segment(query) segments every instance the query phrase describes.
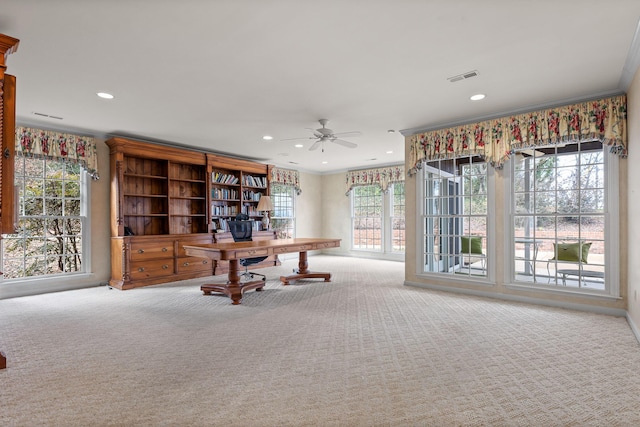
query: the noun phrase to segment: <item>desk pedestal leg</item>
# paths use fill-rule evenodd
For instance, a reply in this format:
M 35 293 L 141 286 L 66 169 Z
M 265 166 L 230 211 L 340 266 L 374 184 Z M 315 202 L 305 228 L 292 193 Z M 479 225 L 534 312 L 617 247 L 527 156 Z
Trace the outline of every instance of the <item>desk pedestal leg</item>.
M 201 289 L 204 295 L 209 295 L 213 292 L 218 292 L 227 295 L 232 301 L 233 306 L 241 303 L 243 293 L 248 290 L 256 289 L 257 291 L 261 291 L 265 285 L 265 281 L 261 280 L 242 283 L 240 281 L 240 277 L 238 273 L 238 259 L 233 259 L 229 261 L 228 283 L 224 284 L 206 284 L 201 286 Z
M 6 367 L 6 358 L 4 354 L 5 353 L 0 352 L 0 369 L 5 369 Z
M 280 279 L 283 285 L 289 285 L 290 281 L 305 278 L 323 278 L 325 282 L 330 282 L 331 274 L 322 272 L 312 272 L 308 270 L 307 252 L 302 250 L 299 254 L 299 260 L 298 269 L 294 271 L 295 274 L 287 276 L 281 276 Z

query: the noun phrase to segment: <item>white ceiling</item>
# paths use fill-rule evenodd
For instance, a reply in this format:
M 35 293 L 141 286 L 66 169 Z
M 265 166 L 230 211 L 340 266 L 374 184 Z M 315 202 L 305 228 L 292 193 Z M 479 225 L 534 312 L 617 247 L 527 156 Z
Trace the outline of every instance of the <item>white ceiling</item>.
M 403 130 L 425 129 L 623 92 L 638 67 L 640 0 L 387 0 L 287 0 L 3 0 L 0 9 L 0 32 L 21 40 L 17 52 L 7 58 L 8 72 L 17 76 L 17 123 L 103 136 L 119 135 L 202 148 L 310 172 L 324 173 L 403 162 Z M 280 141 L 287 138 L 309 137 L 321 118 L 329 119 L 328 127 L 337 132 L 360 131 L 362 136 L 345 139 L 359 144 L 355 150 L 325 142 L 325 151 L 307 151 L 313 141 Z M 479 76 L 451 84 L 447 78 L 475 69 Z M 486 99 L 475 103 L 468 99 L 474 93 L 486 93 Z M 116 96 L 108 101 L 95 96 L 102 90 Z M 34 112 L 60 117 L 63 120 L 34 116 Z M 305 148 L 293 148 L 294 142 L 304 142 Z M 275 138 L 269 142 L 261 140 L 267 133 Z

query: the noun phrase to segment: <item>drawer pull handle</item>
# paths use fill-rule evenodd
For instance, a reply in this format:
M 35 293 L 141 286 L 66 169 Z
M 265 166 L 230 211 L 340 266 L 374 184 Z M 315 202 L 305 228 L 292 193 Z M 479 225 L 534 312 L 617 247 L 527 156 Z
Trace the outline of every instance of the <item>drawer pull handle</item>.
M 167 266 L 166 264 L 161 267 L 164 269 L 168 269 L 168 264 Z
M 188 262 L 184 262 L 183 265 L 183 266 L 187 267 L 185 266 L 189 266 L 189 263 Z
M 166 252 L 169 250 L 165 247 L 163 247 L 162 250 L 162 252 Z
M 203 260 L 202 263 L 206 265 L 207 263 L 208 265 L 208 261 L 207 260 Z
M 139 253 L 141 254 L 144 253 L 144 249 L 139 249 L 138 252 Z
M 140 272 L 144 272 L 145 268 L 144 270 L 144 267 L 139 267 L 138 270 Z

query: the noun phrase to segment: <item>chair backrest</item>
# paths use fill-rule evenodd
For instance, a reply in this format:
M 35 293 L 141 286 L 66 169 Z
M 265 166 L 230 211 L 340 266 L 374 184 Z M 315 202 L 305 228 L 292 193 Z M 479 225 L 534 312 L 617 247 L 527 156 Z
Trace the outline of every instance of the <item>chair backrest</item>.
M 483 255 L 482 244 L 482 236 L 461 236 L 461 253 L 466 254 L 478 254 Z
M 235 242 L 252 241 L 252 235 L 253 221 L 243 221 L 231 220 L 233 221 L 228 221 L 229 229 Z

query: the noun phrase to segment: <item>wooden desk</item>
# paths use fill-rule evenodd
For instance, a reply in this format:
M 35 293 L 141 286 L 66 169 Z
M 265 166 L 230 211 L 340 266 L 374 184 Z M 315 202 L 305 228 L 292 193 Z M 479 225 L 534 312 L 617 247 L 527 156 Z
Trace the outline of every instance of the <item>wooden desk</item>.
M 229 260 L 228 282 L 224 284 L 207 284 L 200 287 L 206 296 L 214 292 L 220 292 L 230 297 L 234 305 L 240 304 L 244 292 L 253 289 L 261 291 L 266 283 L 262 280 L 241 283 L 238 271 L 239 259 L 299 252 L 299 259 L 298 268 L 293 275 L 279 277 L 284 285 L 288 285 L 290 281 L 305 278 L 323 278 L 325 282 L 330 282 L 331 273 L 312 272 L 308 270 L 307 251 L 312 250 L 319 250 L 329 248 L 339 247 L 341 239 L 296 238 L 292 239 L 264 240 L 260 241 L 222 243 L 198 245 L 183 245 L 187 256 L 205 257 L 215 260 Z

